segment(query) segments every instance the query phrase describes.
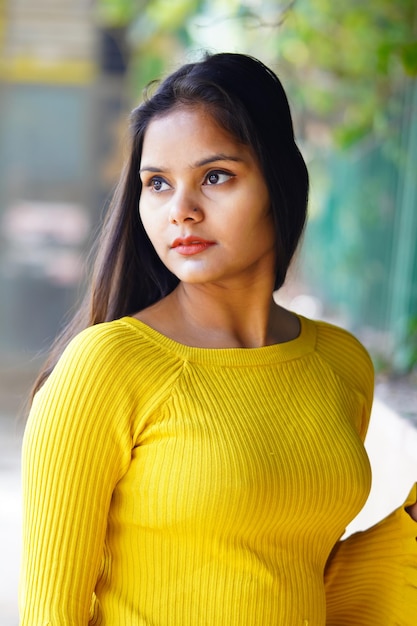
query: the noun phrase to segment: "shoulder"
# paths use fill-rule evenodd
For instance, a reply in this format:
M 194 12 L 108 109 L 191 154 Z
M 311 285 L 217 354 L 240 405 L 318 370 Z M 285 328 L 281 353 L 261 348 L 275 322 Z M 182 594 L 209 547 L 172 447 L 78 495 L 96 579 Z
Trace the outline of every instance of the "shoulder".
M 152 344 L 140 333 L 122 319 L 91 326 L 77 334 L 68 345 L 46 381 L 36 394 L 32 405 L 31 416 L 43 415 L 47 419 L 53 419 L 54 415 L 65 415 L 74 424 L 101 422 L 106 423 L 110 429 L 121 423 L 125 431 L 129 430 L 129 422 L 137 407 L 165 390 L 166 385 L 161 384 L 161 372 L 163 359 L 159 357 Z
M 344 360 L 350 356 L 356 360 L 359 359 L 365 367 L 372 367 L 372 362 L 368 352 L 364 346 L 354 334 L 346 329 L 324 321 L 315 321 L 317 340 L 317 349 L 324 353 L 328 353 L 327 357 L 338 353 L 343 354 Z
M 133 357 L 139 353 L 143 359 L 148 351 L 155 357 L 152 345 L 143 334 L 136 332 L 135 328 L 129 324 L 127 318 L 101 323 L 87 328 L 74 337 L 67 347 L 60 360 L 69 365 L 89 364 L 96 367 L 100 367 L 105 363 L 117 370 L 132 361 Z
M 315 326 L 316 336 L 315 351 L 328 365 L 334 372 L 338 376 L 344 380 L 346 384 L 367 398 L 372 397 L 374 384 L 374 370 L 371 358 L 368 352 L 361 342 L 350 332 L 345 329 L 329 323 L 321 321 L 309 321 Z
M 114 394 L 116 389 L 125 400 L 137 398 L 152 392 L 157 388 L 165 386 L 161 384 L 161 373 L 163 372 L 166 385 L 176 377 L 181 367 L 181 363 L 161 349 L 145 329 L 141 330 L 127 318 L 102 323 L 87 328 L 74 337 L 63 353 L 45 385 L 57 385 L 79 395 L 83 389 L 84 394 L 92 394 L 102 397 L 109 393 Z
M 106 450 L 106 458 L 114 460 L 117 456 L 125 469 L 129 463 L 134 415 L 137 393 L 131 382 L 134 375 L 129 376 L 129 368 L 125 366 L 129 360 L 126 340 L 122 329 L 119 324 L 110 322 L 87 328 L 74 337 L 67 347 L 50 375 L 34 397 L 27 423 L 25 434 L 26 447 L 33 444 L 51 452 L 52 448 L 62 449 L 62 442 L 71 441 L 71 450 L 77 450 L 79 454 L 87 454 L 87 450 L 93 451 Z
M 123 378 L 122 374 L 124 366 L 127 340 L 124 335 L 122 326 L 116 322 L 108 322 L 89 327 L 77 334 L 68 344 L 47 380 L 40 391 L 56 389 L 76 391 L 78 395 L 84 390 L 92 390 L 100 387 L 105 388 L 112 381 Z
M 75 336 L 70 342 L 65 349 L 44 386 L 46 388 L 58 387 L 62 389 L 67 389 L 78 394 L 83 390 L 87 393 L 105 393 L 110 386 L 125 387 L 125 381 L 129 376 L 129 371 L 137 362 L 135 355 L 141 352 L 140 342 L 130 328 L 120 320 L 95 325 L 87 328 Z

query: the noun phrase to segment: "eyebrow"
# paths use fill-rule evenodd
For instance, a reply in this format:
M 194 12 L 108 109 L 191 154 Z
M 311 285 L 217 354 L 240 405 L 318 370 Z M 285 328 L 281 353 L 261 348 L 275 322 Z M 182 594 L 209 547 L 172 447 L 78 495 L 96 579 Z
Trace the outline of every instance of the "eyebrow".
M 218 161 L 223 161 L 242 162 L 243 160 L 242 158 L 237 156 L 224 154 L 225 153 L 219 153 L 217 154 L 211 155 L 192 164 L 192 167 L 198 168 Z M 140 168 L 139 172 L 144 172 L 144 171 L 157 173 L 164 171 L 163 169 L 149 165 L 149 166 L 145 165 Z

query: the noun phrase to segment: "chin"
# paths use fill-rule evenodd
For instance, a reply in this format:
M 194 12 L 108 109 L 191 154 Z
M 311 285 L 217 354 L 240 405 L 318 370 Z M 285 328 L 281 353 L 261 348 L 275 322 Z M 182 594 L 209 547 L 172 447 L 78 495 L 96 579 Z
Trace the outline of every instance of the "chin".
M 183 268 L 179 269 L 174 267 L 167 267 L 181 282 L 189 284 L 202 284 L 211 282 L 223 278 L 217 272 L 194 268 L 189 268 L 188 270 Z

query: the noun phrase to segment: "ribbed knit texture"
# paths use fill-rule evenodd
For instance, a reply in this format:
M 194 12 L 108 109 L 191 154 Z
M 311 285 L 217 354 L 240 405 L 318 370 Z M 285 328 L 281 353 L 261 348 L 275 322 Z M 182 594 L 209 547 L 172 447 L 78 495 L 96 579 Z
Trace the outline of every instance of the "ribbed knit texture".
M 23 453 L 24 539 L 20 594 L 21 626 L 281 626 L 382 626 L 414 624 L 415 612 L 403 605 L 402 584 L 383 607 L 394 575 L 416 587 L 416 523 L 401 509 L 378 527 L 336 544 L 345 527 L 363 506 L 370 488 L 370 468 L 363 444 L 372 402 L 373 372 L 369 357 L 360 344 L 346 331 L 302 318 L 301 336 L 291 342 L 257 349 L 199 349 L 178 344 L 131 317 L 87 329 L 73 340 L 34 402 L 25 433 Z

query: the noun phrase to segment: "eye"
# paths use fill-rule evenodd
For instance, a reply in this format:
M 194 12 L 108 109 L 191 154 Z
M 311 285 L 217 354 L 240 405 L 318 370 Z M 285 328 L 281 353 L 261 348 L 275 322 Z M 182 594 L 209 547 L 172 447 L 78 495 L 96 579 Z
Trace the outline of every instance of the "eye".
M 210 172 L 209 172 L 205 178 L 204 183 L 206 185 L 218 185 L 227 182 L 233 175 L 224 171 L 215 170 Z
M 163 178 L 159 177 L 153 177 L 147 182 L 146 186 L 151 188 L 151 190 L 158 193 L 161 192 L 168 190 L 170 187 L 169 185 Z

